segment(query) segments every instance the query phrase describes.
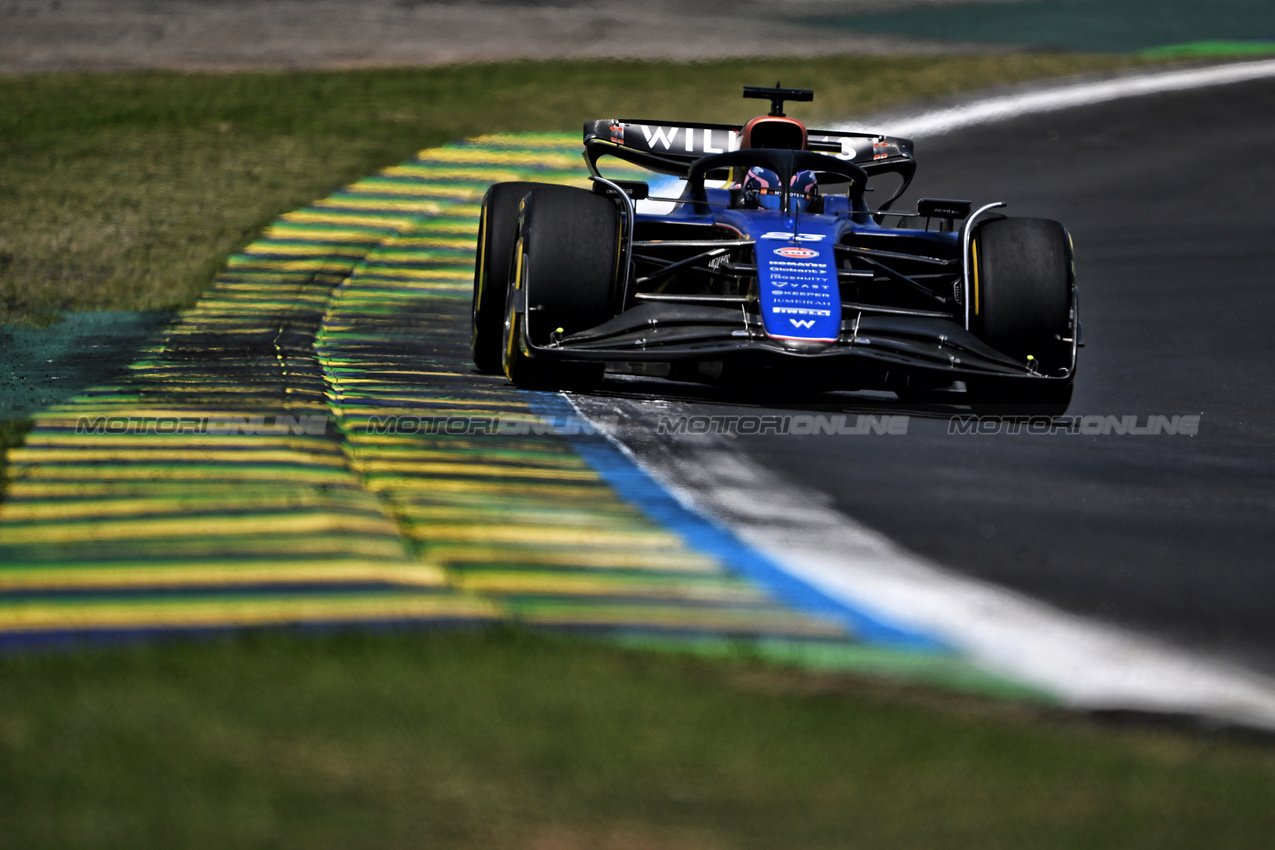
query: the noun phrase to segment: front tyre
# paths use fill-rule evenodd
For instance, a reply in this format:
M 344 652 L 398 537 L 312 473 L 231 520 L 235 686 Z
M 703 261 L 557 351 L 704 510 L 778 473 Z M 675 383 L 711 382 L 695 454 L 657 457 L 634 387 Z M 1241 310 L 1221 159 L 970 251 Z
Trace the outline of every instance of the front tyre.
M 528 182 L 506 182 L 495 184 L 489 188 L 483 200 L 477 243 L 471 317 L 471 354 L 476 367 L 482 373 L 497 374 L 502 371 L 501 343 L 506 303 L 506 290 L 511 277 L 511 264 L 518 223 L 518 211 L 521 200 L 539 184 Z
M 566 362 L 532 357 L 525 343 L 541 348 L 564 336 L 596 326 L 613 317 L 619 310 L 620 213 L 613 201 L 579 188 L 538 185 L 522 202 L 503 327 L 502 363 L 506 376 L 520 387 L 545 389 L 589 386 L 601 380 L 605 365 L 600 362 Z
M 980 226 L 972 242 L 972 328 L 987 343 L 1037 373 L 1039 377 L 992 377 L 966 381 L 969 400 L 976 412 L 998 415 L 1054 416 L 1065 413 L 1072 395 L 1075 363 L 1072 339 L 1075 321 L 1073 297 L 1074 278 L 1070 237 L 1060 223 L 1045 219 L 1003 217 Z

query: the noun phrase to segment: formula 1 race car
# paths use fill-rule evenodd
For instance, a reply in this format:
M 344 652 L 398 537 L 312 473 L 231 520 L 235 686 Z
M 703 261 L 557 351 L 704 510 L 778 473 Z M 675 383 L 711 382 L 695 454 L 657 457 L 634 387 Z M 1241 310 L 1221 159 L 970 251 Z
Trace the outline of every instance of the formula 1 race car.
M 492 185 L 484 200 L 477 249 L 472 317 L 472 355 L 480 371 L 505 373 L 518 387 L 583 388 L 602 379 L 604 369 L 745 386 L 776 382 L 812 390 L 892 390 L 903 400 L 922 400 L 938 393 L 990 412 L 1063 413 L 1071 398 L 1080 334 L 1070 235 L 1058 221 L 1002 216 L 999 202 L 974 208 L 970 201 L 923 199 L 908 213 L 890 210 L 916 172 L 911 141 L 882 135 L 810 130 L 784 113 L 784 101 L 810 101 L 813 91 L 746 86 L 744 96 L 771 100 L 771 110 L 741 126 L 620 120 L 589 121 L 584 128 L 584 155 L 593 189 L 516 181 Z M 598 167 L 603 157 L 613 157 L 678 187 L 656 198 L 648 182 L 607 178 Z M 884 174 L 898 184 L 888 198 L 870 209 L 864 194 Z

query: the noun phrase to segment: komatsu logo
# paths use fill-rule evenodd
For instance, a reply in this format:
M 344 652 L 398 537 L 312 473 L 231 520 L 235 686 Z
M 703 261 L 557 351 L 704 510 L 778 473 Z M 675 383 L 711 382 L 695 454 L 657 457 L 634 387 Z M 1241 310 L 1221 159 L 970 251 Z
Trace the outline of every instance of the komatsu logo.
M 789 246 L 775 249 L 774 253 L 781 256 L 794 259 L 808 259 L 818 257 L 819 253 L 814 250 L 806 248 Z

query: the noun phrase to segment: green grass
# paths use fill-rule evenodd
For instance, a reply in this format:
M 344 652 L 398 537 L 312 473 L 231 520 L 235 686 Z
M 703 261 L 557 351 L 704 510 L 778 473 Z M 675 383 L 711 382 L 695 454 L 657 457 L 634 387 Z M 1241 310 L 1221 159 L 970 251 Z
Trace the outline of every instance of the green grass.
M 806 848 L 1265 848 L 1275 830 L 1275 747 L 1135 728 L 1115 728 L 964 698 L 921 695 L 885 684 L 764 667 L 743 660 L 717 663 L 649 655 L 551 637 L 501 632 L 301 638 L 263 634 L 217 643 L 0 659 L 0 847 L 55 847 Z
M 1255 40 L 1249 41 L 1217 39 L 1162 46 L 1140 51 L 1141 55 L 1155 57 L 1249 57 L 1269 55 L 1275 52 L 1275 40 Z
M 151 310 L 191 305 L 230 253 L 246 244 L 273 218 L 431 145 L 491 131 L 576 130 L 588 118 L 625 116 L 740 122 L 761 104 L 740 99 L 740 85 L 774 82 L 817 89 L 815 103 L 792 106 L 792 114 L 815 122 L 861 115 L 901 102 L 948 96 L 996 84 L 1150 63 L 1151 59 L 1042 53 L 1019 55 L 748 61 L 695 64 L 624 62 L 557 62 L 333 72 L 198 74 L 159 73 L 63 74 L 0 77 L 0 322 L 40 322 L 61 311 L 98 309 Z

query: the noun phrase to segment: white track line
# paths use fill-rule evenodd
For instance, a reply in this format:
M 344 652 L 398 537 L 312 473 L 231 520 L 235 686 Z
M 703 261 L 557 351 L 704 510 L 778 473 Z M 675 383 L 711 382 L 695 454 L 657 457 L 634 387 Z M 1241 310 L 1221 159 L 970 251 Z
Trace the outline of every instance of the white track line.
M 903 137 L 914 138 L 933 136 L 976 125 L 1011 119 L 1023 115 L 1061 110 L 1131 97 L 1256 80 L 1275 76 L 1275 59 L 1129 76 L 1107 80 L 1067 84 L 984 99 L 951 107 L 892 118 L 888 116 L 877 122 L 846 122 L 831 129 L 846 131 L 886 132 Z
M 1275 680 L 1207 655 L 1168 645 L 1129 630 L 1080 617 L 1024 595 L 962 575 L 912 553 L 827 506 L 824 495 L 809 492 L 746 462 L 722 437 L 679 438 L 676 449 L 652 431 L 653 420 L 676 405 L 660 401 L 643 402 L 578 396 L 569 398 L 582 414 L 596 418 L 619 415 L 620 429 L 609 435 L 684 504 L 722 523 L 789 572 L 835 598 L 928 631 L 956 647 L 981 667 L 1044 689 L 1069 706 L 1086 710 L 1125 709 L 1195 715 L 1275 731 Z M 995 98 L 892 121 L 888 132 L 904 135 L 930 135 L 1031 113 L 1065 109 L 1119 98 L 1275 77 L 1275 60 L 1076 84 Z

